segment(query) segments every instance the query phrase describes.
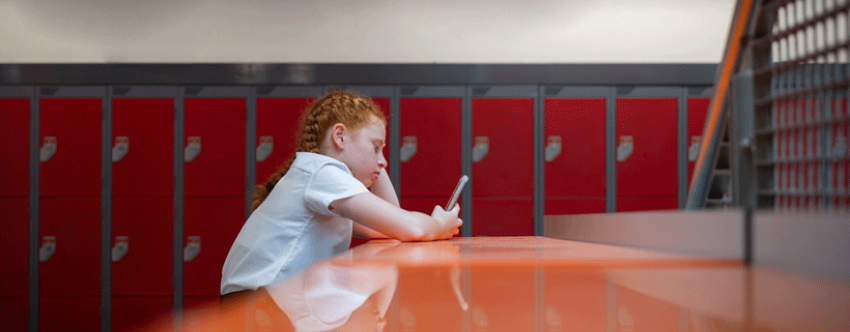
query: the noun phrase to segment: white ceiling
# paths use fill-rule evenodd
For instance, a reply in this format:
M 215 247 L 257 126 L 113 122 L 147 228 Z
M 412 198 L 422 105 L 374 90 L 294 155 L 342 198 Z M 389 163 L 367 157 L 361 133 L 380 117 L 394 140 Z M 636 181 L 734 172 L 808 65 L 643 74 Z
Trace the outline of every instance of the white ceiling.
M 75 0 L 0 0 L 0 63 L 138 62 L 151 63 L 232 62 L 386 63 L 715 63 L 720 61 L 735 4 L 733 0 L 544 0 L 530 2 L 501 0 L 414 1 L 410 0 L 306 1 L 238 0 Z

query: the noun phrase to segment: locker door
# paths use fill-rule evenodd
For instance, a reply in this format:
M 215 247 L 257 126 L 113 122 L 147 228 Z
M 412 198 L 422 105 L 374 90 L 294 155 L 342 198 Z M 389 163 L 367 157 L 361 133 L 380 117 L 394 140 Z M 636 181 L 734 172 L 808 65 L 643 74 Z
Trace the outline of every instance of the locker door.
M 0 98 L 0 147 L 0 171 L 4 175 L 0 181 L 0 197 L 9 196 L 27 196 L 29 191 L 29 142 L 30 100 L 26 98 Z
M 447 201 L 461 175 L 461 120 L 462 102 L 460 98 L 401 98 L 400 105 L 399 131 L 400 135 L 400 194 L 401 198 L 428 197 L 440 197 Z M 447 202 L 441 202 L 441 206 Z
M 41 164 L 39 168 L 39 195 L 43 197 L 68 196 L 100 196 L 100 125 L 103 109 L 100 98 L 41 98 L 41 131 L 40 154 Z
M 678 207 L 677 196 L 677 111 L 678 107 L 676 98 L 617 98 L 617 185 L 618 207 L 622 198 L 649 197 L 665 200 L 664 206 L 674 210 Z
M 40 200 L 40 238 L 39 292 L 42 297 L 47 296 L 78 297 L 83 296 L 97 297 L 100 293 L 100 236 L 101 206 L 99 197 L 84 197 L 80 198 L 49 198 Z
M 172 302 L 171 297 L 165 298 L 143 298 L 120 297 L 112 299 L 112 314 L 111 325 L 112 331 L 137 331 L 141 330 L 158 331 L 168 331 L 172 330 L 171 320 Z
M 15 332 L 24 332 L 28 331 L 28 315 L 29 312 L 27 296 L 16 296 L 10 297 L 0 296 L 0 319 L 3 323 L 4 331 Z
M 245 136 L 246 102 L 244 98 L 186 98 L 185 103 L 185 146 L 184 154 L 185 196 L 244 196 L 245 188 Z
M 472 158 L 473 162 L 472 186 L 473 190 L 473 236 L 496 235 L 529 236 L 533 234 L 533 126 L 534 102 L 532 98 L 477 98 L 472 100 L 473 136 Z
M 113 216 L 112 241 L 112 296 L 168 296 L 172 295 L 173 263 L 173 197 L 114 197 L 112 209 Z
M 546 269 L 544 277 L 545 281 L 544 306 L 546 331 L 606 331 L 607 311 L 607 281 L 603 272 L 593 272 L 569 270 Z
M 687 136 L 688 152 L 688 171 L 689 169 L 688 185 L 693 176 L 693 171 L 702 141 L 703 131 L 709 105 L 710 107 L 711 98 L 689 98 L 687 106 L 688 112 L 688 132 Z
M 545 214 L 566 214 L 599 213 L 605 212 L 606 179 L 605 174 L 605 129 L 607 105 L 605 98 L 547 98 L 544 103 L 546 124 L 545 131 L 546 142 L 544 148 L 545 177 L 546 181 L 545 189 L 546 195 Z
M 208 198 L 196 198 L 186 197 L 184 204 L 185 208 L 184 221 L 184 281 L 184 295 L 188 297 L 218 297 L 220 293 L 221 271 L 228 252 L 245 221 L 244 213 L 244 198 L 240 197 Z
M 299 121 L 302 113 L 311 106 L 315 98 L 288 98 L 257 98 L 257 123 L 256 127 L 257 137 L 257 173 L 256 184 L 263 184 L 269 179 L 270 175 L 277 171 L 282 164 L 294 155 L 300 137 L 297 136 L 301 129 Z
M 2 220 L 0 224 L 3 230 L 0 234 L 0 252 L 3 256 L 0 260 L 0 270 L 3 276 L 3 281 L 0 285 L 0 297 L 13 296 L 25 296 L 29 293 L 27 280 L 28 276 L 29 216 L 29 199 L 24 197 L 7 198 L 0 198 L 0 211 L 2 211 Z
M 173 196 L 173 141 L 174 101 L 170 98 L 114 98 L 113 103 L 113 135 L 112 142 L 113 192 L 113 196 Z
M 93 332 L 100 331 L 100 297 L 76 297 L 72 298 L 60 297 L 41 297 L 39 305 L 39 331 L 49 332 L 58 331 L 66 331 L 71 330 L 85 332 Z

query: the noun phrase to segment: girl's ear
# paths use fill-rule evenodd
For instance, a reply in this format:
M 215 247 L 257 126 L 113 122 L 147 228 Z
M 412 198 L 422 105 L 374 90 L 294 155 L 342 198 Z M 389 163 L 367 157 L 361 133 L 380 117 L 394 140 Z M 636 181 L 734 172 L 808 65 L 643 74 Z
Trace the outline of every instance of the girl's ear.
M 331 136 L 333 144 L 338 149 L 342 150 L 344 146 L 345 137 L 347 133 L 347 129 L 344 124 L 340 123 L 336 123 L 331 129 L 332 134 Z

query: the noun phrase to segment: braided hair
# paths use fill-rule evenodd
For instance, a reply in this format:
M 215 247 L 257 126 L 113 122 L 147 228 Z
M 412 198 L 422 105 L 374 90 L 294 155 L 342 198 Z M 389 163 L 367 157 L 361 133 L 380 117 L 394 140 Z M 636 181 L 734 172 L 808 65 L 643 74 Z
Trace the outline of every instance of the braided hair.
M 386 126 L 386 118 L 379 108 L 370 98 L 356 95 L 347 92 L 335 91 L 315 101 L 312 105 L 301 117 L 301 126 L 298 144 L 296 152 L 304 152 L 319 153 L 320 146 L 327 130 L 338 123 L 344 124 L 347 128 L 356 129 L 369 123 L 373 115 Z M 274 187 L 289 170 L 296 156 L 294 155 L 281 165 L 277 172 L 273 173 L 265 184 L 259 184 L 255 186 L 252 198 L 252 210 L 256 210 L 267 197 Z

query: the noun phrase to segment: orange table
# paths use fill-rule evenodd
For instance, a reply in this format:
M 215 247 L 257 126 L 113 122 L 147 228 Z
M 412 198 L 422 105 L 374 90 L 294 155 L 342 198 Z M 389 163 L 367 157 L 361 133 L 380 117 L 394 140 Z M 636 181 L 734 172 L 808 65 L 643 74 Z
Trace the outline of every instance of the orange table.
M 734 260 L 686 256 L 639 249 L 537 237 L 483 237 L 419 243 L 402 243 L 390 240 L 372 241 L 335 257 L 317 263 L 299 275 L 256 294 L 251 298 L 219 310 L 217 303 L 188 310 L 184 318 L 186 330 L 221 331 L 243 330 L 462 331 L 771 331 L 801 330 L 850 331 L 850 283 L 846 280 L 829 280 L 760 268 L 747 267 Z

